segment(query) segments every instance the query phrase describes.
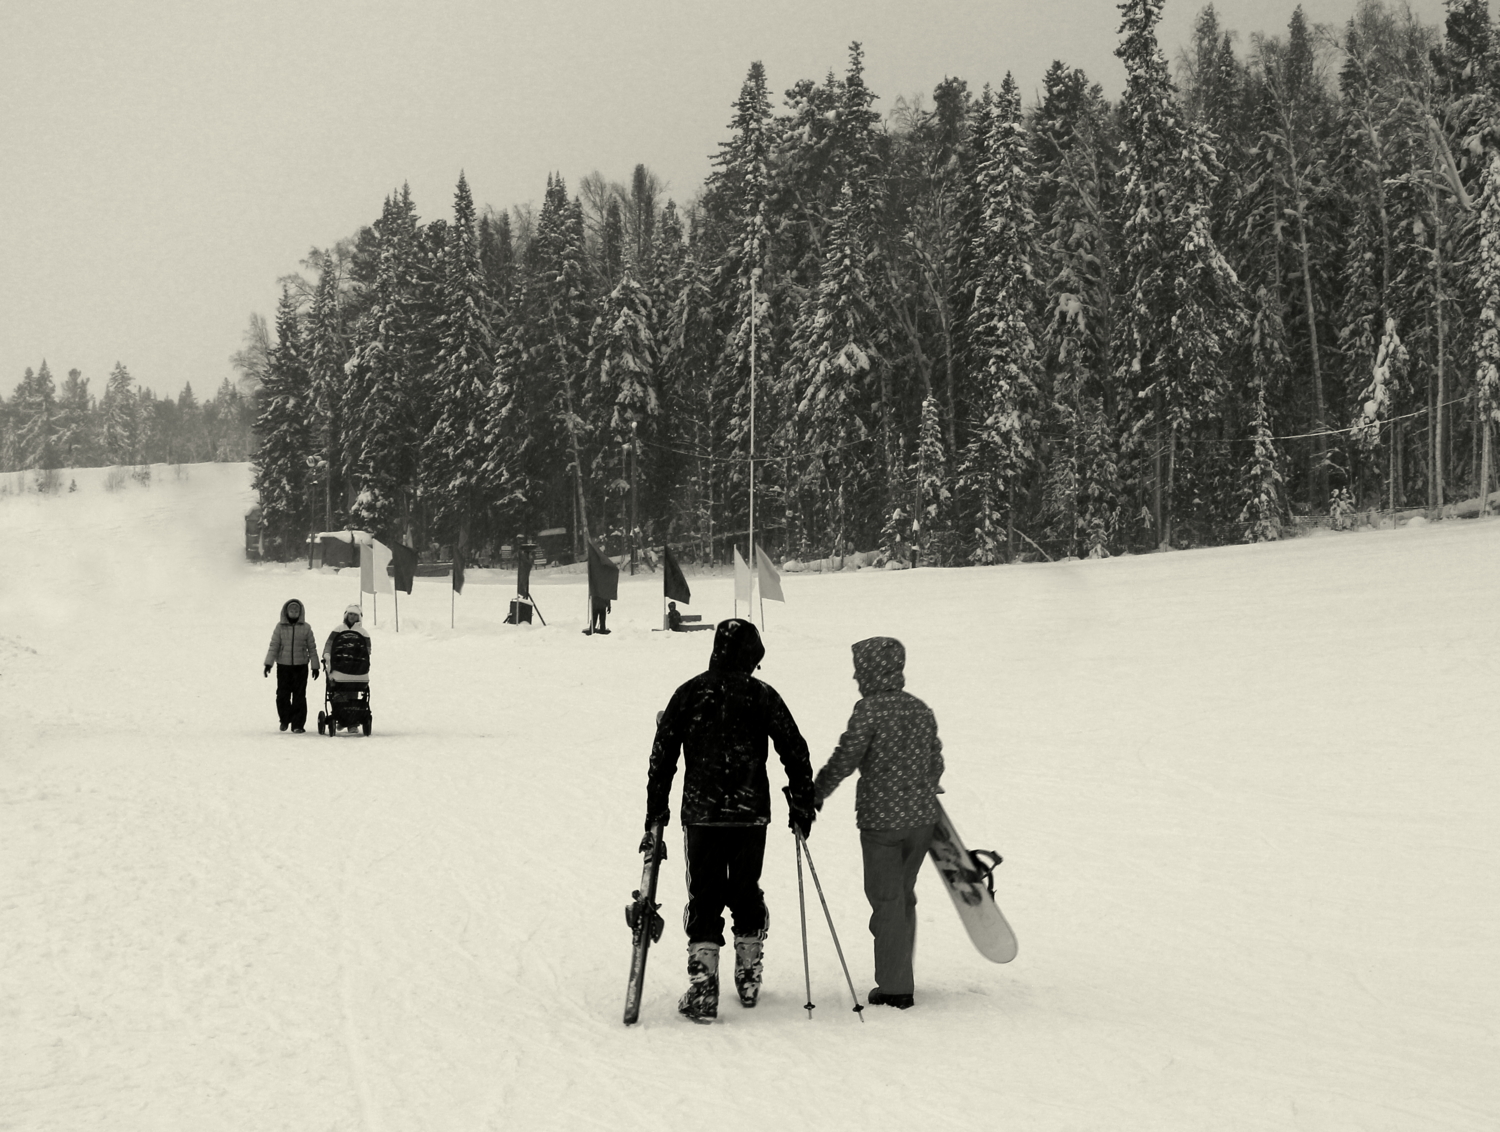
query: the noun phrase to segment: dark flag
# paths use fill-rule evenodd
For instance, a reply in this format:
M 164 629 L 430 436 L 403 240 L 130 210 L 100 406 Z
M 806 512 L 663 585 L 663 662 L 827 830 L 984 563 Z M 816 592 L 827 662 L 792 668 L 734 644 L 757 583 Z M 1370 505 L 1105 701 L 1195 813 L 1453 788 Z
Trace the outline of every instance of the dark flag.
M 590 541 L 588 545 L 588 573 L 590 593 L 596 601 L 612 601 L 617 599 L 619 569 Z
M 461 593 L 464 585 L 465 578 L 462 552 L 459 547 L 455 546 L 453 555 L 452 576 L 452 587 L 455 592 Z
M 664 575 L 664 594 L 667 599 L 690 604 L 690 589 L 680 568 L 671 553 L 669 547 L 663 545 Z
M 418 554 L 414 549 L 396 542 L 390 542 L 393 559 L 393 566 L 396 589 L 411 594 L 413 590 L 413 582 L 418 562 Z

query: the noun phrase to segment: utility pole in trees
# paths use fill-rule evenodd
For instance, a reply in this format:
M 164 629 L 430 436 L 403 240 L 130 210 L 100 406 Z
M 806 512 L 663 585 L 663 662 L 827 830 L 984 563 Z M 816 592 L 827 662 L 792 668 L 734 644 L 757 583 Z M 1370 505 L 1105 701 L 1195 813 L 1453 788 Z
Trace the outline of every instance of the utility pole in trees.
M 630 559 L 631 575 L 635 576 L 637 563 L 638 501 L 638 422 L 632 419 L 631 424 L 632 434 L 630 448 L 630 484 L 631 496 L 630 519 Z

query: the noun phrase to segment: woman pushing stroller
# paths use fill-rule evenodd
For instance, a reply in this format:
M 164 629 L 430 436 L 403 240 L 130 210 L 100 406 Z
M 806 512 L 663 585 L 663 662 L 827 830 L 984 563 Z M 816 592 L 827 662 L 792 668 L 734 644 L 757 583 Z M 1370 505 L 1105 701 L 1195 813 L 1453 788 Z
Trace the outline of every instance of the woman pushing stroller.
M 328 673 L 324 711 L 318 714 L 318 732 L 333 735 L 340 726 L 351 732 L 360 726 L 366 735 L 371 734 L 372 718 L 369 708 L 369 676 L 371 645 L 370 635 L 362 623 L 362 610 L 358 604 L 351 604 L 345 609 L 342 625 L 329 634 L 323 649 L 323 661 Z

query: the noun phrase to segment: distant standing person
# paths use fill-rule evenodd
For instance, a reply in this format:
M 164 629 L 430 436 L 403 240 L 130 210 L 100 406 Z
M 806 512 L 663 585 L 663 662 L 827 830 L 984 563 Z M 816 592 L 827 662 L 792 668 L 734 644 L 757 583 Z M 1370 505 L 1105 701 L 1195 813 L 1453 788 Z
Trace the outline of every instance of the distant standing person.
M 924 702 L 904 691 L 905 646 L 893 637 L 873 637 L 852 645 L 854 675 L 861 695 L 836 749 L 816 777 L 814 795 L 818 809 L 843 779 L 858 769 L 856 815 L 862 848 L 865 893 L 873 911 L 869 924 L 874 941 L 876 987 L 869 992 L 868 1002 L 905 1009 L 914 1005 L 915 882 L 937 821 L 936 796 L 944 766 L 934 713 Z
M 590 597 L 591 611 L 591 619 L 588 633 L 610 634 L 610 631 L 606 626 L 607 615 L 611 608 L 610 600 L 600 595 L 591 593 Z
M 312 678 L 317 679 L 319 671 L 314 632 L 306 622 L 302 603 L 296 599 L 289 599 L 282 608 L 280 618 L 273 630 L 264 663 L 264 675 L 268 677 L 274 664 L 277 670 L 276 701 L 281 730 L 304 734 L 307 714 L 306 686 L 310 667 Z
M 660 718 L 650 759 L 646 830 L 668 822 L 670 792 L 680 753 L 685 761 L 680 819 L 684 832 L 688 901 L 685 913 L 690 987 L 679 1001 L 679 1012 L 693 1021 L 708 1022 L 717 1016 L 719 952 L 725 942 L 723 910 L 730 909 L 736 957 L 735 984 L 742 1006 L 756 1006 L 762 978 L 762 945 L 767 933 L 768 914 L 760 884 L 769 814 L 768 743 L 774 743 L 790 785 L 791 825 L 806 835 L 814 819 L 812 774 L 807 745 L 787 707 L 774 689 L 752 676 L 766 651 L 753 622 L 732 618 L 718 624 L 708 670 L 678 687 Z
M 517 545 L 516 553 L 517 567 L 517 596 L 530 600 L 529 587 L 529 578 L 534 562 L 534 552 L 537 548 L 535 544 L 522 542 Z

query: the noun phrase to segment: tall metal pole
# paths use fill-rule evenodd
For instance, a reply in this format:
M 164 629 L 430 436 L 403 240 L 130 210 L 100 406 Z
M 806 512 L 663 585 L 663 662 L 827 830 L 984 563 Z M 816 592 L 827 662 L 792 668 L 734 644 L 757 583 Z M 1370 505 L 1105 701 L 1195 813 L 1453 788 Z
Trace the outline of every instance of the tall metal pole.
M 752 267 L 750 276 L 751 288 L 750 319 L 750 430 L 749 457 L 749 557 L 751 565 L 751 584 L 755 582 L 754 499 L 755 476 L 754 471 L 756 368 L 756 331 L 758 319 L 756 285 L 760 267 Z

